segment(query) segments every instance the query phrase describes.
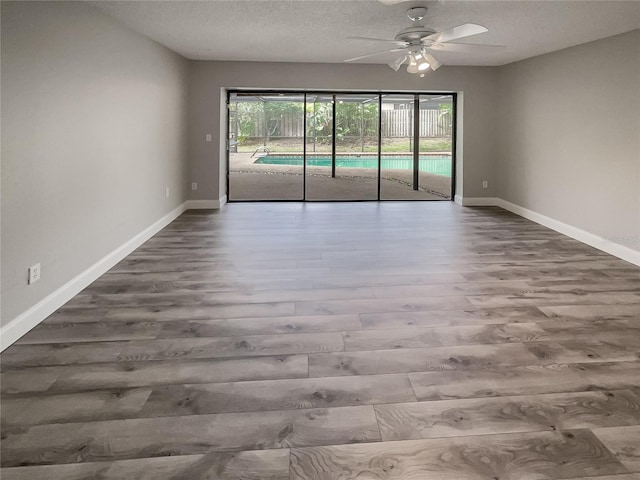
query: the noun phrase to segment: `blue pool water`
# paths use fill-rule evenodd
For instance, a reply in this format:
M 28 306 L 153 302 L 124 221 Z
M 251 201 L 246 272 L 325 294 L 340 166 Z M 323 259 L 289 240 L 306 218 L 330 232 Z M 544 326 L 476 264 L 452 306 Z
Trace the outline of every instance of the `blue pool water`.
M 451 156 L 420 156 L 419 161 L 419 171 L 438 175 L 451 176 Z M 336 168 L 352 168 L 377 169 L 378 165 L 378 156 L 336 156 Z M 405 155 L 391 156 L 383 155 L 381 163 L 382 169 L 408 170 L 413 170 L 413 157 Z M 255 161 L 256 164 L 288 165 L 297 166 L 302 166 L 303 156 L 287 155 L 269 155 L 260 158 Z M 310 155 L 307 158 L 307 166 L 331 166 L 331 155 L 322 156 Z

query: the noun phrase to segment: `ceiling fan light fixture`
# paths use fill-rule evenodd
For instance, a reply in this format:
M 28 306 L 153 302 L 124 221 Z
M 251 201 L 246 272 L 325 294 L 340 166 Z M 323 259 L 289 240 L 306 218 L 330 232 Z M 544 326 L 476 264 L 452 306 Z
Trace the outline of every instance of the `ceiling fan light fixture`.
M 381 52 L 376 52 L 345 60 L 345 62 L 352 62 L 379 55 L 402 51 L 404 55 L 387 64 L 396 72 L 406 63 L 406 71 L 411 74 L 417 74 L 422 78 L 428 70 L 437 71 L 443 64 L 429 52 L 436 50 L 458 52 L 472 51 L 477 48 L 492 48 L 499 47 L 499 45 L 491 45 L 456 43 L 460 39 L 488 32 L 486 27 L 471 23 L 462 24 L 445 30 L 435 31 L 424 25 L 422 21 L 427 12 L 426 7 L 415 7 L 407 10 L 407 15 L 413 21 L 413 25 L 400 30 L 393 39 L 362 37 L 348 37 L 348 38 L 386 43 L 394 47 Z M 398 3 L 405 0 L 381 0 L 385 4 Z
M 413 55 L 410 55 L 409 63 L 407 67 L 407 72 L 411 74 L 415 74 L 418 73 L 418 65 Z
M 415 74 L 419 73 L 424 72 L 430 67 L 430 65 L 421 49 L 411 50 L 409 57 L 409 64 L 407 68 L 407 72 L 411 74 Z
M 407 55 L 404 55 L 399 57 L 395 60 L 389 63 L 388 66 L 397 72 L 407 59 Z
M 443 65 L 436 59 L 436 58 L 431 55 L 427 53 L 424 54 L 426 60 L 429 62 L 431 70 L 435 71 Z

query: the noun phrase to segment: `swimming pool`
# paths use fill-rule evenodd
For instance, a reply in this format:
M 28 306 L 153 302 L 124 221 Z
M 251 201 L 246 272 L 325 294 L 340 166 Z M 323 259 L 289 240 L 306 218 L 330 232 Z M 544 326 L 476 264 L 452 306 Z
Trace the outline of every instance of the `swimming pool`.
M 451 176 L 451 156 L 441 155 L 443 156 L 427 155 L 419 157 L 419 171 L 436 175 Z M 336 156 L 336 168 L 352 168 L 377 169 L 378 165 L 378 157 L 369 155 L 359 156 L 350 155 L 346 156 Z M 383 154 L 381 164 L 382 169 L 407 170 L 413 170 L 413 157 L 408 155 L 388 156 Z M 299 155 L 268 155 L 258 159 L 253 163 L 260 164 L 302 166 L 303 157 Z M 307 166 L 331 166 L 331 155 L 309 155 L 307 158 Z

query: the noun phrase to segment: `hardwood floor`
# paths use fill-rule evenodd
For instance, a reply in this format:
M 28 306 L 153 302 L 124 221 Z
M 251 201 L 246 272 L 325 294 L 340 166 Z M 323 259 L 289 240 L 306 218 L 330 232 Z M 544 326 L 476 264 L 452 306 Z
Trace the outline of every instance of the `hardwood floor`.
M 216 212 L 188 211 L 0 355 L 1 371 L 1 477 L 5 480 L 154 479 L 215 480 L 472 480 L 543 479 L 640 480 L 640 268 L 497 208 L 463 208 L 446 201 L 437 203 L 231 204 Z

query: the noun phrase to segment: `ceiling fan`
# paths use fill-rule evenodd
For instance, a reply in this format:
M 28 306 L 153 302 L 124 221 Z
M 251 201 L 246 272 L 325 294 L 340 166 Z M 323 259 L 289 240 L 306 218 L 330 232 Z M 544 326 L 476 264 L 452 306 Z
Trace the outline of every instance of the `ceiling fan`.
M 443 65 L 430 53 L 440 51 L 447 52 L 465 52 L 488 48 L 501 48 L 503 45 L 490 45 L 455 43 L 450 42 L 467 37 L 487 32 L 488 29 L 480 25 L 468 23 L 451 28 L 440 32 L 436 32 L 424 26 L 421 21 L 425 17 L 427 10 L 424 6 L 407 9 L 407 16 L 413 21 L 413 25 L 399 31 L 393 40 L 367 37 L 346 37 L 352 39 L 386 43 L 396 45 L 392 48 L 348 59 L 344 62 L 353 62 L 374 56 L 395 52 L 402 52 L 398 58 L 388 64 L 393 70 L 398 71 L 403 64 L 407 63 L 407 73 L 418 74 L 422 77 L 430 69 L 435 71 Z

